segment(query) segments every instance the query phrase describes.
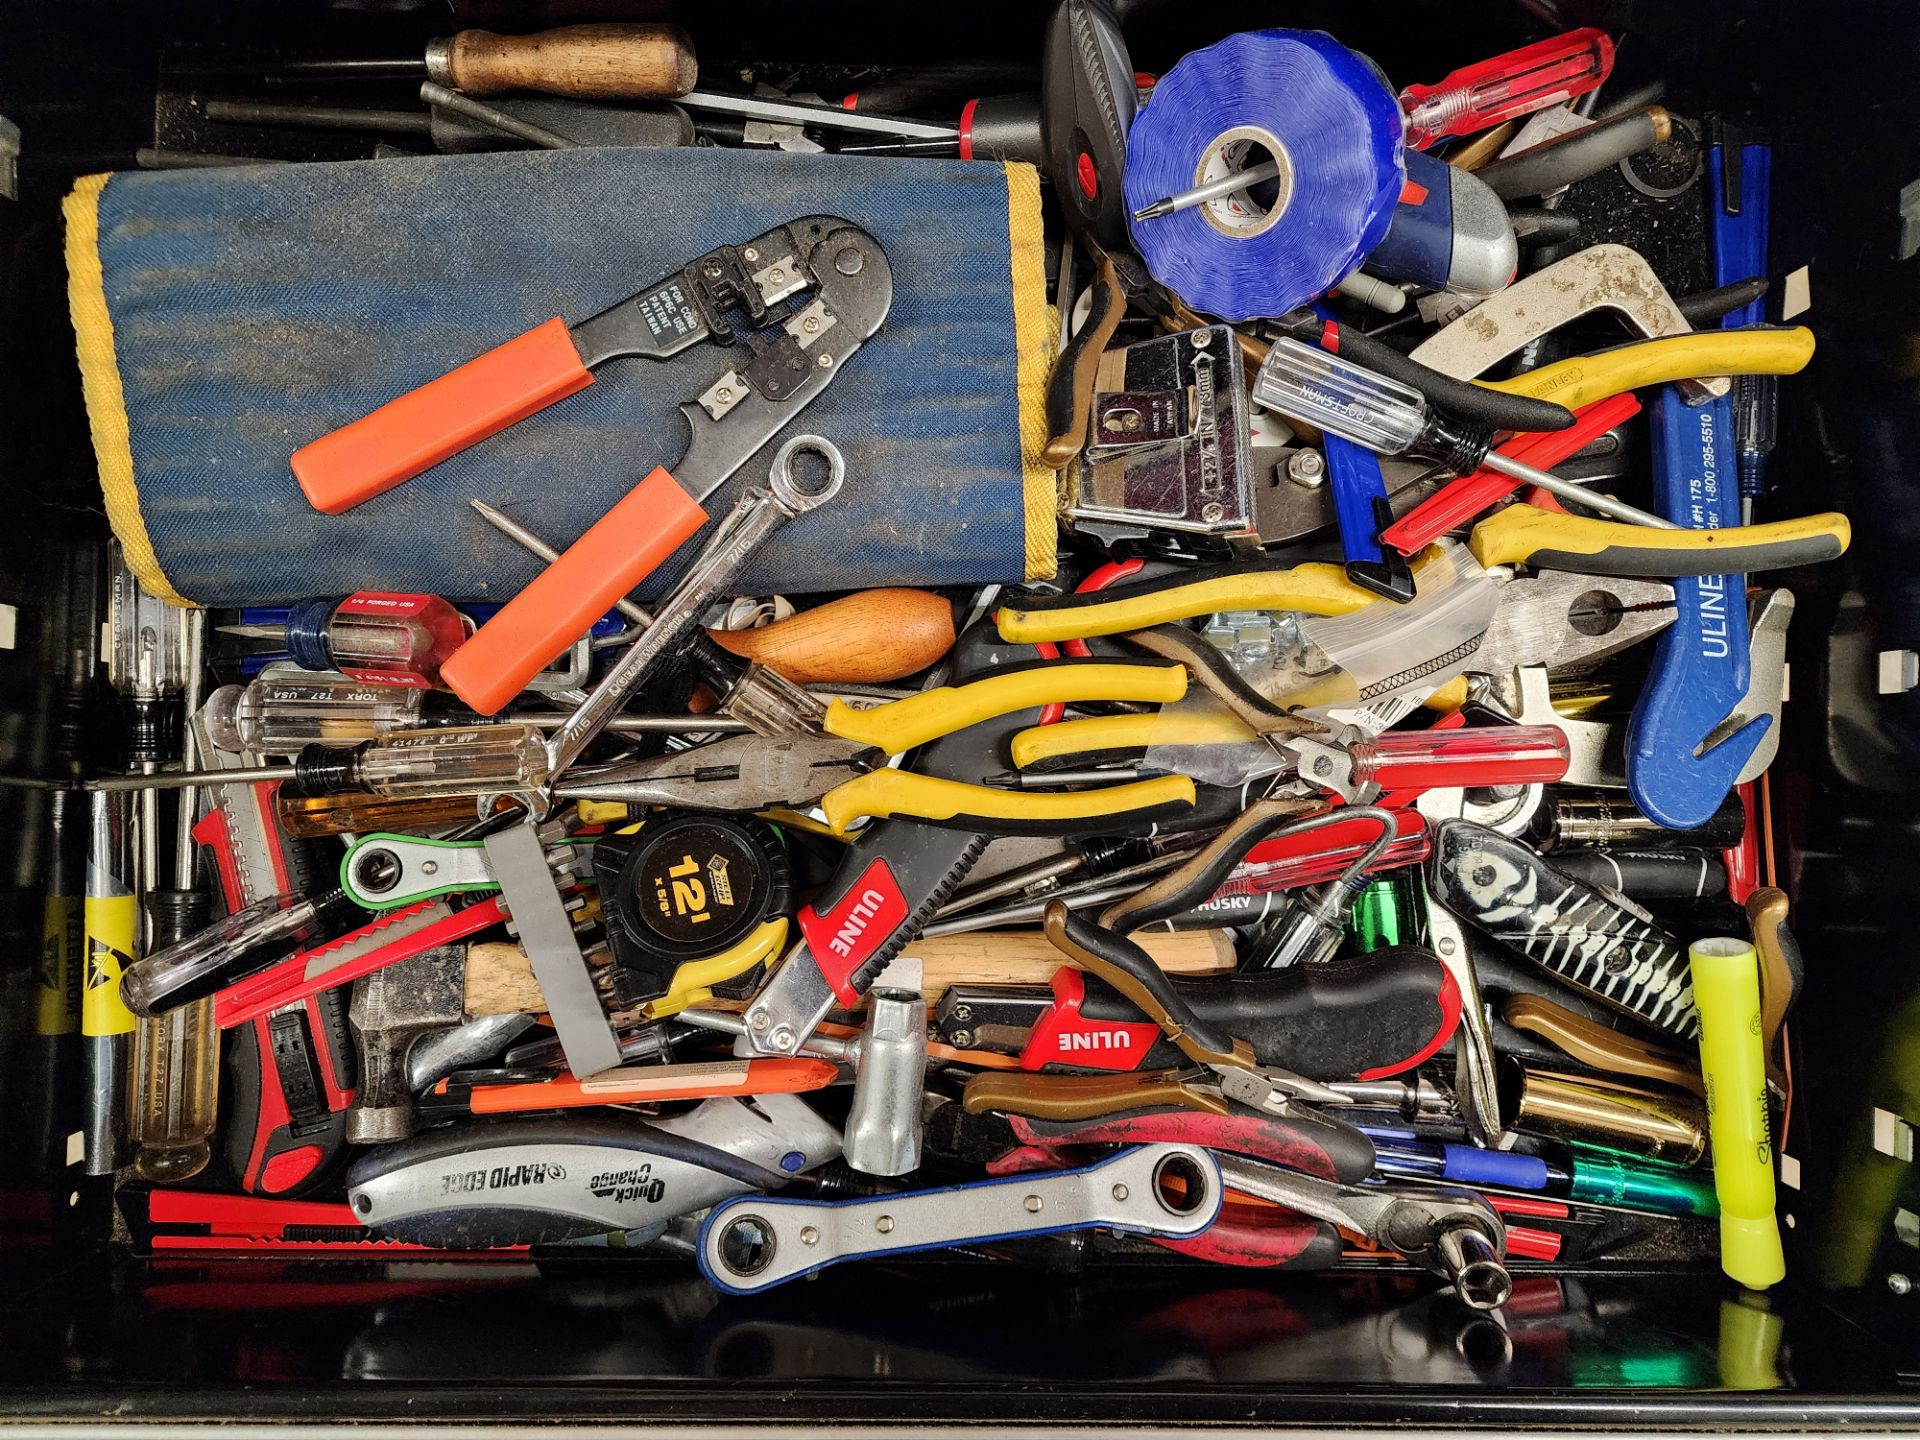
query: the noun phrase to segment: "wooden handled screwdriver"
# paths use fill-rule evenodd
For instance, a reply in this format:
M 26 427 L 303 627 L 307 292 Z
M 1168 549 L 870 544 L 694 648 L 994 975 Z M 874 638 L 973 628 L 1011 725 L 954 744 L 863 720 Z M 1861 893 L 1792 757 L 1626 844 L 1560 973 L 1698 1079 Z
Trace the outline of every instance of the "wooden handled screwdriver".
M 697 81 L 697 64 L 690 37 L 677 26 L 662 24 L 609 24 L 568 25 L 526 35 L 502 35 L 483 30 L 466 30 L 430 42 L 423 57 L 386 59 L 325 59 L 276 65 L 275 73 L 285 76 L 367 77 L 418 74 L 471 95 L 483 96 L 522 91 L 589 100 L 671 99 L 691 92 Z

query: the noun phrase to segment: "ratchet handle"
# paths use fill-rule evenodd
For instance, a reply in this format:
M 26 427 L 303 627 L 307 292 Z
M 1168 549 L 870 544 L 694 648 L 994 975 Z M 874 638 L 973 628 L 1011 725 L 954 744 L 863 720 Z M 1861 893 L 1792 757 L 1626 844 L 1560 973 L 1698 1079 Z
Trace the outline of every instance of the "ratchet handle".
M 394 488 L 440 462 L 592 383 L 593 376 L 582 360 L 565 321 L 556 317 L 293 452 L 291 468 L 312 506 L 323 512 L 336 515 Z
M 441 666 L 441 682 L 474 710 L 483 715 L 495 714 L 624 596 L 698 532 L 708 519 L 707 512 L 664 468 L 656 468 L 491 619 Z

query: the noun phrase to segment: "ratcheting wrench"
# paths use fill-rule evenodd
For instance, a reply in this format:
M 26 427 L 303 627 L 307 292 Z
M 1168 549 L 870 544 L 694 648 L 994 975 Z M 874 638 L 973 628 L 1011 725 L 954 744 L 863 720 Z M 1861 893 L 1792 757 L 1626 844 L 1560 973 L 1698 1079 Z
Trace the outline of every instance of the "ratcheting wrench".
M 1512 1281 L 1502 1261 L 1507 1237 L 1501 1219 L 1485 1202 L 1465 1192 L 1440 1189 L 1415 1191 L 1341 1184 L 1232 1155 L 1217 1157 L 1221 1178 L 1226 1187 L 1355 1231 L 1452 1281 L 1462 1301 L 1476 1309 L 1498 1309 L 1512 1293 Z
M 347 850 L 340 865 L 340 885 L 353 903 L 370 911 L 389 910 L 448 895 L 499 891 L 500 883 L 487 856 L 483 841 L 444 841 L 409 835 L 378 833 L 360 836 Z M 573 876 L 576 857 L 584 864 L 587 853 L 565 844 L 565 827 L 550 822 L 539 830 L 550 866 L 565 882 Z
M 701 1228 L 697 1251 L 703 1273 L 718 1288 L 732 1294 L 754 1293 L 847 1260 L 1092 1228 L 1153 1236 L 1184 1237 L 1202 1233 L 1213 1223 L 1221 1204 L 1221 1166 L 1211 1152 L 1192 1145 L 1156 1144 L 1131 1148 L 1087 1168 L 838 1202 L 751 1195 L 714 1208 Z

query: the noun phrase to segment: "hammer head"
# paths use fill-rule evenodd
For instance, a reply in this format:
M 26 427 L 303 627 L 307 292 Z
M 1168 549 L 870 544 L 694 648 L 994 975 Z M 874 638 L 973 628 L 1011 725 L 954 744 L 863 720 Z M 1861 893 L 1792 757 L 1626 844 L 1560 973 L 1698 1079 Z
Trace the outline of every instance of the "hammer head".
M 354 980 L 348 1014 L 360 1056 L 360 1089 L 347 1117 L 347 1137 L 351 1143 L 378 1144 L 406 1138 L 414 1132 L 413 1096 L 407 1080 L 407 1054 L 415 1040 L 429 1032 L 460 1023 L 463 1017 L 465 946 L 451 945 L 427 950 Z

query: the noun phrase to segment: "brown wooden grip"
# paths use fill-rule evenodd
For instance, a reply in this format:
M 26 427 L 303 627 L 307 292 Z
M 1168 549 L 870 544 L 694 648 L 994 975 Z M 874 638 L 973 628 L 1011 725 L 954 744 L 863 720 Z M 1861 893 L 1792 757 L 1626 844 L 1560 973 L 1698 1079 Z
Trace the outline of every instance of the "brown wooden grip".
M 429 51 L 429 70 L 435 79 L 478 97 L 522 90 L 588 100 L 665 99 L 687 94 L 697 83 L 697 63 L 690 38 L 679 27 L 665 24 L 591 24 L 559 27 L 528 35 L 502 35 L 482 30 L 464 30 L 445 42 L 443 51 Z
M 1170 1105 L 1225 1114 L 1228 1106 L 1224 1098 L 1184 1086 L 1178 1072 L 1160 1071 L 1094 1075 L 1017 1074 L 1008 1072 L 985 1072 L 970 1079 L 963 1092 L 963 1107 L 971 1115 L 995 1111 L 1057 1121 L 1085 1120 L 1129 1110 Z
M 757 630 L 710 632 L 724 650 L 768 666 L 793 683 L 882 683 L 903 678 L 935 664 L 953 646 L 955 635 L 952 605 L 940 596 L 915 589 L 887 588 L 864 591 L 800 613 Z

